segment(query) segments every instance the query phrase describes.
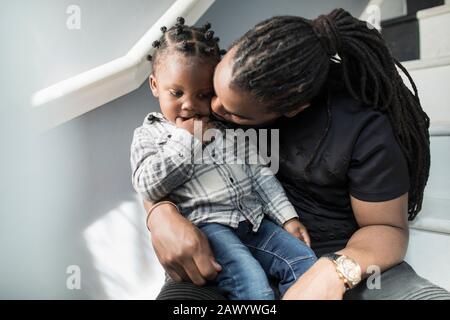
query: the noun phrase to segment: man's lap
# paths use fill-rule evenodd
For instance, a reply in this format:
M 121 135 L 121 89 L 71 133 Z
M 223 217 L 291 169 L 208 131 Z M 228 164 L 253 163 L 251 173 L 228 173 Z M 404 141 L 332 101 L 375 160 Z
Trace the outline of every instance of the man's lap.
M 414 270 L 405 262 L 402 263 L 382 273 L 380 283 L 380 289 L 368 289 L 366 285 L 366 281 L 361 282 L 357 287 L 349 291 L 345 294 L 344 299 L 355 300 L 450 300 L 450 293 L 416 274 Z M 185 282 L 178 283 L 166 277 L 166 281 L 156 300 L 227 300 L 218 291 L 216 287 L 212 286 L 208 286 L 198 287 L 191 283 Z
M 408 263 L 404 262 L 387 270 L 381 274 L 380 285 L 380 289 L 369 289 L 364 280 L 355 288 L 347 292 L 344 298 L 350 300 L 442 300 L 440 299 L 450 300 L 450 293 L 444 289 L 435 285 L 427 280 L 419 276 Z

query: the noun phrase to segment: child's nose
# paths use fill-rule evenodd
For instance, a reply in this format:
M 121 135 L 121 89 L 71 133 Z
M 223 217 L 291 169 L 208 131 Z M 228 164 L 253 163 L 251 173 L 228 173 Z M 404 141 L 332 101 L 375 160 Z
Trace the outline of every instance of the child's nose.
M 194 106 L 191 100 L 187 100 L 183 102 L 181 109 L 184 111 L 192 111 L 194 110 Z

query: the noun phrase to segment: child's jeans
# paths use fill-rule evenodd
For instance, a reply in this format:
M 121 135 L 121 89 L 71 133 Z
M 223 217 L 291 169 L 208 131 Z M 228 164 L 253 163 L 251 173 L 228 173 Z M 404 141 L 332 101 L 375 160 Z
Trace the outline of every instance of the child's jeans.
M 240 222 L 237 229 L 215 223 L 202 224 L 199 227 L 208 238 L 216 259 L 222 267 L 215 281 L 218 285 L 220 292 L 232 300 L 272 300 L 276 297 L 269 283 L 268 277 L 273 277 L 279 280 L 279 289 L 281 297 L 287 290 L 317 259 L 313 251 L 303 242 L 290 234 L 278 225 L 267 219 L 263 219 L 259 229 L 256 233 L 251 231 L 251 224 L 247 221 Z

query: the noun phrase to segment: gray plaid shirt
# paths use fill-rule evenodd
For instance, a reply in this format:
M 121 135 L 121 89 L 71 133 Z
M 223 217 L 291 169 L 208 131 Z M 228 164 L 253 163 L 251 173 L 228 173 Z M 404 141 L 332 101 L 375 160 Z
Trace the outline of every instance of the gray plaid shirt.
M 167 196 L 178 205 L 182 214 L 195 224 L 215 222 L 237 228 L 242 217 L 249 220 L 253 227 L 253 231 L 257 231 L 261 222 L 265 215 L 269 216 L 273 221 L 281 225 L 288 220 L 298 216 L 293 206 L 288 200 L 282 187 L 268 167 L 259 163 L 253 164 L 224 161 L 219 162 L 215 153 L 219 149 L 229 153 L 229 148 L 225 149 L 223 142 L 219 148 L 217 139 L 208 144 L 203 144 L 186 130 L 176 126 L 168 121 L 159 113 L 151 113 L 146 116 L 142 126 L 135 129 L 131 149 L 132 184 L 135 190 L 144 198 L 152 202 L 156 202 Z M 202 150 L 203 163 L 197 163 L 193 155 L 195 150 Z M 231 159 L 237 155 L 233 148 L 234 154 L 230 155 L 224 153 L 225 159 Z

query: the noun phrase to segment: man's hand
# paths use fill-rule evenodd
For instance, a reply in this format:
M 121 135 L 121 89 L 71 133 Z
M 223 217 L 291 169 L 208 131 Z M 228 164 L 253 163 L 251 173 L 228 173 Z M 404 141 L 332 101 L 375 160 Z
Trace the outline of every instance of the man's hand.
M 208 240 L 204 234 L 194 225 L 177 211 L 175 207 L 169 204 L 162 204 L 155 208 L 152 212 L 148 220 L 148 226 L 151 233 L 152 243 L 156 254 L 160 262 L 171 278 L 175 281 L 190 281 L 197 285 L 204 285 L 206 280 L 213 280 L 221 270 L 221 266 L 216 261 L 210 248 Z
M 283 224 L 284 229 L 295 237 L 306 243 L 310 248 L 311 245 L 310 238 L 306 228 L 298 219 L 299 218 L 292 218 Z
M 343 280 L 339 278 L 333 262 L 325 258 L 321 258 L 296 281 L 286 292 L 282 298 L 284 300 L 342 300 L 345 292 L 345 286 Z

